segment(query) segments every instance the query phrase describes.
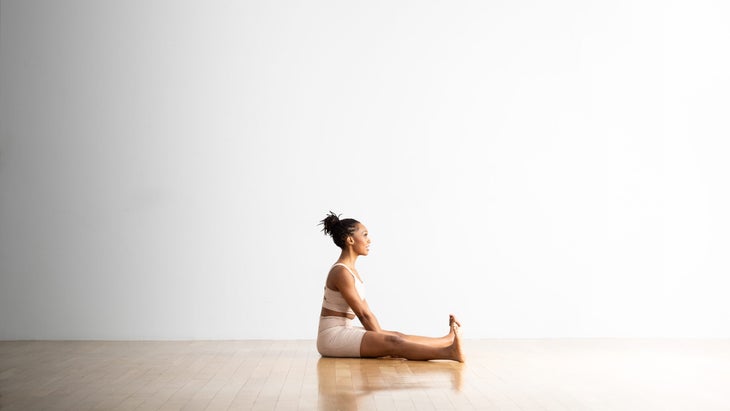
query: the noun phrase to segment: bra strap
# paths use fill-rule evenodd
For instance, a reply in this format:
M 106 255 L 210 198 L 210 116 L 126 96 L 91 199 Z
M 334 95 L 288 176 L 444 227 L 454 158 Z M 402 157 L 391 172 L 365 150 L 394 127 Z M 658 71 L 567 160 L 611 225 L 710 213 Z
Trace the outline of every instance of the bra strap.
M 336 263 L 332 265 L 334 266 L 332 267 L 340 265 L 346 268 L 346 269 L 353 277 L 355 279 L 361 282 L 359 279 L 349 267 L 343 263 Z

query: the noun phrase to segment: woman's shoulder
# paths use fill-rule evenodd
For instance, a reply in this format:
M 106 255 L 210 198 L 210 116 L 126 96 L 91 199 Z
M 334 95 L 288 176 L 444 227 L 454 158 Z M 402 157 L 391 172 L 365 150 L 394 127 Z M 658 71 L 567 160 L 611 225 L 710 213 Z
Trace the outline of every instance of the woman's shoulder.
M 345 265 L 340 263 L 337 263 L 331 267 L 328 276 L 331 279 L 348 281 L 353 279 L 355 275 L 350 268 Z
M 332 268 L 338 267 L 341 268 L 354 275 L 356 273 L 356 269 L 354 267 L 352 268 L 348 265 L 344 263 L 336 262 L 338 263 L 333 264 Z
M 351 271 L 347 266 L 341 263 L 336 263 L 330 267 L 329 273 L 330 275 L 334 274 L 337 275 L 346 274 L 350 275 Z

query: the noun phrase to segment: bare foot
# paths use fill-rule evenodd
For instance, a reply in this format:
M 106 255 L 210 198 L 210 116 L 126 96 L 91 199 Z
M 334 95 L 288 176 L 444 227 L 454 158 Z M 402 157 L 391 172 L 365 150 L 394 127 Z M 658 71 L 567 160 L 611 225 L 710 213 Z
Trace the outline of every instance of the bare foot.
M 448 337 L 449 337 L 452 342 L 454 337 L 455 333 L 454 329 L 455 330 L 454 326 L 460 327 L 461 325 L 460 323 L 453 314 L 449 314 L 449 332 L 447 336 Z
M 454 340 L 452 346 L 451 344 L 452 355 L 451 359 L 462 363 L 465 362 L 465 357 L 462 351 L 461 342 L 461 332 L 460 325 L 454 318 L 454 322 L 451 327 L 454 334 Z

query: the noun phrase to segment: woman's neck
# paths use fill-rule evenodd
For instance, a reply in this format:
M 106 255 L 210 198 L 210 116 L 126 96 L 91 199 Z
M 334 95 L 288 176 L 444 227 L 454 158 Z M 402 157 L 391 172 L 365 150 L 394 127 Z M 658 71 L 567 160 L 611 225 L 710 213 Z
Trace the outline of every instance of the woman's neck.
M 339 263 L 343 263 L 349 267 L 354 268 L 358 255 L 351 250 L 342 250 L 341 254 L 338 260 Z

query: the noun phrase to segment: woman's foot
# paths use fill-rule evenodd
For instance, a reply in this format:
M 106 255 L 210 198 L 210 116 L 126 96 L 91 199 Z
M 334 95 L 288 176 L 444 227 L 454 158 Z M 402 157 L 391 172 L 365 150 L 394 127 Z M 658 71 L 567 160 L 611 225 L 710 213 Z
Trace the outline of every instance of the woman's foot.
M 455 334 L 455 330 L 454 326 L 460 327 L 461 325 L 460 323 L 453 314 L 449 314 L 449 332 L 447 336 L 449 343 L 453 343 L 453 341 Z
M 454 317 L 454 321 L 451 325 L 451 332 L 454 336 L 453 342 L 451 346 L 451 359 L 462 363 L 465 362 L 465 357 L 462 351 L 461 342 L 461 333 L 460 324 Z

